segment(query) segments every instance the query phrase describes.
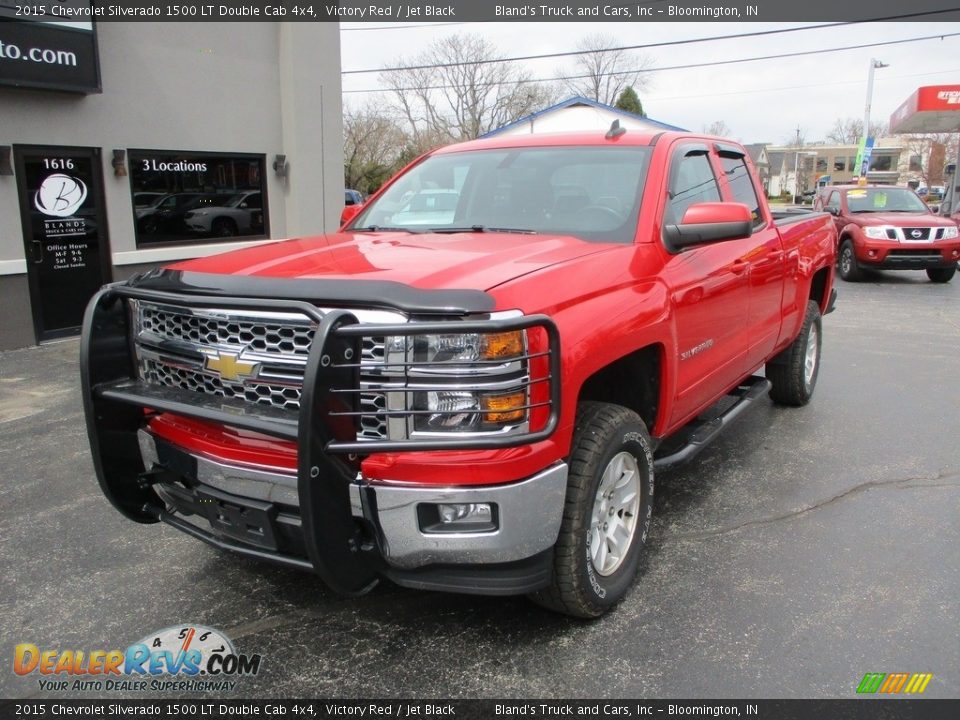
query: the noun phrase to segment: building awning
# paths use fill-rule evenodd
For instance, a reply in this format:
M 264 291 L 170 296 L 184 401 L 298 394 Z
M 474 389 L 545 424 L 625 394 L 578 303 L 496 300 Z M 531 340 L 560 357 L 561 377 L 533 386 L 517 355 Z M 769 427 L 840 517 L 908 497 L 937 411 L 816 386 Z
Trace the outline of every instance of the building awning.
M 960 131 L 960 85 L 921 86 L 892 114 L 889 122 L 890 132 L 894 134 L 917 133 L 954 132 Z

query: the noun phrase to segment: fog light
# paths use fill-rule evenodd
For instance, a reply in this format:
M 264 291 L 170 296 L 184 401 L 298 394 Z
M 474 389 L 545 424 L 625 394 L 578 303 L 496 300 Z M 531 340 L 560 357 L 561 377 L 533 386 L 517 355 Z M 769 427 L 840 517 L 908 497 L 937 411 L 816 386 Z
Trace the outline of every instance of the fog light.
M 439 504 L 437 507 L 441 522 L 448 524 L 460 522 L 489 522 L 492 517 L 492 513 L 491 506 L 486 503 L 472 503 L 470 504 Z
M 960 250 L 955 250 L 957 249 L 953 250 L 951 254 L 953 258 L 957 258 L 960 257 Z
M 495 531 L 498 527 L 496 505 L 491 503 L 444 503 L 440 504 L 421 504 L 418 508 L 418 515 L 421 530 L 426 533 L 486 532 Z
M 877 251 L 875 250 L 869 250 L 868 253 L 869 257 L 874 258 L 877 256 Z

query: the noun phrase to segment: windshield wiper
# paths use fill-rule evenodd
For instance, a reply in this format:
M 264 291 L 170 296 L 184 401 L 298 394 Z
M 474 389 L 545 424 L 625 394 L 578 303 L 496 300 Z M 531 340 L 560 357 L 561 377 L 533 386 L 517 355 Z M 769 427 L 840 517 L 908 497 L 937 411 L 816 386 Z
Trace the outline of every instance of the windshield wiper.
M 425 231 L 420 230 L 416 230 L 404 227 L 393 227 L 373 225 L 357 228 L 349 228 L 349 230 L 361 232 L 404 232 L 412 234 L 419 234 Z
M 446 227 L 432 228 L 428 231 L 435 233 L 448 234 L 476 232 L 477 233 L 484 233 L 499 232 L 508 233 L 529 234 L 533 235 L 538 234 L 535 230 L 519 228 L 490 227 L 479 224 L 465 227 Z

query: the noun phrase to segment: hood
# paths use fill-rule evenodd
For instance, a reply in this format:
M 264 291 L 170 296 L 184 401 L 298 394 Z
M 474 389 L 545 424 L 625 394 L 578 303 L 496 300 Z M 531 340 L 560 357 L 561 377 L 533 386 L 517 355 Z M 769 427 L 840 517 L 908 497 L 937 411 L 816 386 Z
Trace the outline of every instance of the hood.
M 945 218 L 926 213 L 906 213 L 902 212 L 892 213 L 876 213 L 859 213 L 847 215 L 851 222 L 861 226 L 868 226 L 889 225 L 899 227 L 944 227 L 953 225 L 954 223 Z
M 584 256 L 623 247 L 619 244 L 593 243 L 566 236 L 499 233 L 418 234 L 380 232 L 376 233 L 338 233 L 330 235 L 286 240 L 171 265 L 167 269 L 192 272 L 294 279 L 327 279 L 393 281 L 423 289 L 462 289 L 487 290 L 517 277 Z

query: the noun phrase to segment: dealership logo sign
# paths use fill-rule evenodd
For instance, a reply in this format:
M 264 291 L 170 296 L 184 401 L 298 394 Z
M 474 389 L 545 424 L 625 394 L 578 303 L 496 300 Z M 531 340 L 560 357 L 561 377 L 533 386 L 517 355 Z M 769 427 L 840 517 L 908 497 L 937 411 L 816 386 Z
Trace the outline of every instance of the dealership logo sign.
M 63 174 L 57 173 L 45 178 L 36 192 L 34 198 L 34 205 L 41 213 L 53 217 L 63 218 L 72 216 L 83 204 L 87 197 L 87 187 L 80 179 Z

